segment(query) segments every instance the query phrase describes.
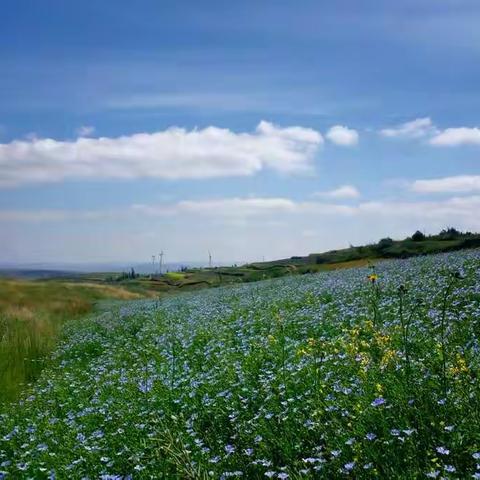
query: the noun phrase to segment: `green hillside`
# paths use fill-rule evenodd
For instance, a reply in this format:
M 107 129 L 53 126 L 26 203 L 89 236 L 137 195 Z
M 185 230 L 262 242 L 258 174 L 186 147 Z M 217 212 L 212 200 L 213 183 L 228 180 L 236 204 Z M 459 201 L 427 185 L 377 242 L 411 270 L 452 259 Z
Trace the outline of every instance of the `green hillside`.
M 374 267 L 353 268 L 199 291 L 155 300 L 128 301 L 83 320 L 70 321 L 49 365 L 21 401 L 0 409 L 0 478 L 71 479 L 259 479 L 399 479 L 434 478 L 457 479 L 476 478 L 480 456 L 479 382 L 480 306 L 479 286 L 480 250 L 473 250 L 383 262 Z

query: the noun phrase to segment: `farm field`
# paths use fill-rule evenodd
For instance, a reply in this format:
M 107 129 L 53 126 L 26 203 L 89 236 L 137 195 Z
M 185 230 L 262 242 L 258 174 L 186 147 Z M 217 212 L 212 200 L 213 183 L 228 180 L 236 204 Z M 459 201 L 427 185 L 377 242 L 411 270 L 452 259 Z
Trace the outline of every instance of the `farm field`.
M 93 316 L 66 324 L 64 338 L 35 385 L 19 401 L 0 408 L 0 478 L 100 478 L 109 479 L 186 478 L 311 479 L 436 478 L 453 479 L 480 478 L 480 250 L 473 250 L 377 263 L 376 267 L 361 267 L 204 290 L 158 300 L 129 300 Z

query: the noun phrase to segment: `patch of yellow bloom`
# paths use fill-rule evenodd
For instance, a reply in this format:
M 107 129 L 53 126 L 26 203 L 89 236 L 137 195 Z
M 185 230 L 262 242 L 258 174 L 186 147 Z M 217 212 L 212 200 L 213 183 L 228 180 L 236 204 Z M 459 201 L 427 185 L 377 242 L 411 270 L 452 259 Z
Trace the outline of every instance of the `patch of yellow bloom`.
M 469 369 L 466 362 L 464 357 L 461 354 L 457 353 L 456 356 L 455 360 L 456 360 L 454 365 L 448 369 L 448 370 L 450 374 L 451 375 L 455 377 L 469 372 Z
M 370 330 L 371 331 L 375 330 L 374 329 L 374 325 L 372 320 L 366 320 L 364 324 L 366 329 Z
M 397 356 L 397 354 L 395 350 L 387 349 L 383 355 L 381 361 L 381 365 L 382 367 L 386 367 L 391 363 L 392 363 Z
M 378 275 L 374 273 L 372 274 L 371 274 L 367 276 L 368 280 L 372 283 L 375 283 L 378 279 Z
M 391 337 L 388 335 L 384 335 L 380 333 L 376 333 L 375 335 L 375 339 L 378 345 L 383 347 L 389 344 L 391 340 Z
M 297 355 L 302 356 L 306 355 L 310 355 L 315 352 L 314 351 L 318 343 L 314 338 L 308 338 L 307 343 L 307 345 L 300 347 L 297 351 Z

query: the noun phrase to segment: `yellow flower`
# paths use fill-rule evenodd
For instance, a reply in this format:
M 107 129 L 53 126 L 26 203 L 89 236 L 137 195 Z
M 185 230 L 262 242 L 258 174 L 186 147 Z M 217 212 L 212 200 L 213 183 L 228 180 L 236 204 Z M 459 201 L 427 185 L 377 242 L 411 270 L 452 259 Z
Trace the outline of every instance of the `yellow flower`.
M 378 279 L 378 275 L 374 273 L 372 274 L 371 274 L 367 276 L 368 280 L 372 283 L 375 283 Z
M 391 340 L 389 335 L 385 335 L 378 333 L 376 334 L 375 335 L 375 339 L 377 343 L 381 346 L 386 346 L 390 341 Z
M 365 322 L 365 328 L 368 330 L 373 330 L 374 328 L 374 326 L 373 322 L 374 321 L 368 320 L 366 321 Z
M 381 364 L 382 366 L 386 366 L 390 364 L 391 361 L 396 357 L 396 353 L 394 350 L 388 349 L 387 349 L 384 354 L 381 360 Z
M 468 373 L 469 370 L 466 362 L 464 358 L 461 354 L 457 353 L 456 356 L 456 364 L 449 368 L 449 373 L 453 376 L 457 376 L 466 373 Z
M 357 327 L 355 327 L 350 330 L 351 337 L 352 336 L 354 337 L 357 336 L 360 334 L 360 329 Z

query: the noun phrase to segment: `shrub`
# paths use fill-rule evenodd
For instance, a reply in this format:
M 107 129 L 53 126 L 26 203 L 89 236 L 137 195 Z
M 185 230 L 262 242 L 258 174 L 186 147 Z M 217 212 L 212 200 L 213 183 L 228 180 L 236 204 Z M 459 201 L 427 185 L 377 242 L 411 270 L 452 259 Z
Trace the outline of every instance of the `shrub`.
M 394 243 L 392 239 L 389 237 L 385 237 L 387 238 L 383 238 L 378 242 L 377 247 L 377 248 L 382 249 L 390 247 Z

